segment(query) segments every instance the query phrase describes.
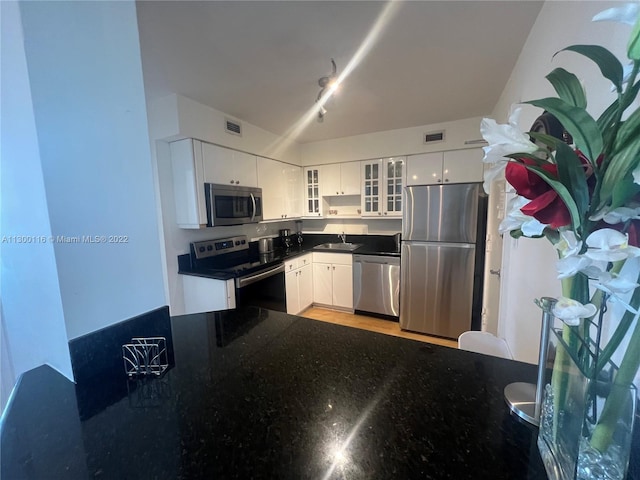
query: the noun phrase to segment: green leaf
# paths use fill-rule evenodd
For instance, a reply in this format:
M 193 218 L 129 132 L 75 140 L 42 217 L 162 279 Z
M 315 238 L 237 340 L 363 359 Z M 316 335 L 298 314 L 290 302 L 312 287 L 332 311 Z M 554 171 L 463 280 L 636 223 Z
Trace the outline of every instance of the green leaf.
M 619 116 L 619 110 L 624 111 L 635 98 L 640 90 L 640 82 L 637 82 L 630 90 L 630 92 L 625 102 L 625 105 L 621 105 L 619 100 L 617 97 L 613 102 L 601 115 L 598 119 L 597 122 L 598 127 L 602 133 L 604 145 L 609 145 L 609 140 L 615 131 L 615 124 Z
M 628 189 L 624 188 L 626 176 L 632 178 L 632 172 L 638 165 L 640 161 L 640 137 L 635 137 L 627 142 L 626 146 L 611 157 L 605 172 L 600 189 L 600 202 L 597 211 L 609 204 L 614 208 L 623 205 L 628 198 Z
M 640 60 L 640 16 L 636 22 L 632 31 L 629 41 L 627 49 L 627 54 L 629 59 L 636 60 Z
M 583 109 L 568 104 L 562 100 L 557 98 L 546 98 L 542 99 L 525 102 L 542 108 L 552 113 L 572 136 L 576 145 L 593 164 L 603 149 L 603 143 L 602 136 L 595 120 Z
M 640 186 L 633 181 L 633 177 L 630 175 L 626 175 L 623 179 L 617 186 L 612 195 L 612 208 L 616 208 L 625 205 L 629 199 L 633 198 L 636 194 L 640 193 Z
M 573 45 L 559 51 L 572 51 L 582 55 L 588 58 L 598 65 L 603 76 L 611 81 L 619 93 L 622 89 L 623 67 L 617 57 L 604 47 L 597 45 Z
M 579 235 L 581 223 L 581 218 L 576 204 L 569 191 L 562 183 L 551 176 L 548 172 L 537 166 L 526 165 L 527 169 L 535 173 L 539 176 L 555 190 L 567 207 L 570 213 L 572 221 L 573 231 Z
M 624 121 L 619 129 L 614 145 L 614 150 L 610 153 L 614 154 L 618 151 L 626 147 L 629 142 L 640 137 L 640 109 L 638 109 L 632 113 L 626 121 Z
M 562 68 L 557 68 L 550 72 L 546 77 L 553 86 L 559 97 L 567 103 L 573 106 L 585 109 L 587 105 L 587 102 L 583 87 L 576 76 Z
M 567 145 L 563 143 L 558 143 L 556 153 L 556 161 L 558 168 L 558 175 L 561 182 L 571 193 L 581 219 L 583 218 L 589 207 L 589 194 L 584 167 L 576 153 Z
M 547 161 L 536 156 L 532 154 L 526 153 L 513 153 L 515 154 L 510 154 L 504 155 L 504 157 L 509 158 L 516 160 L 526 159 L 531 160 L 539 164 L 547 163 Z
M 539 133 L 540 132 L 527 132 L 530 137 L 539 142 L 549 147 L 554 151 L 557 147 L 557 143 L 565 143 L 561 140 L 551 135 Z

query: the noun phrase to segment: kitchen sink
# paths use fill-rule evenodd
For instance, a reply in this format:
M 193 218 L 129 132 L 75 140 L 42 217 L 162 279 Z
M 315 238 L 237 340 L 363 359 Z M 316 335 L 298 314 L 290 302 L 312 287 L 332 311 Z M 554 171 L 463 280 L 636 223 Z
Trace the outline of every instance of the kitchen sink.
M 351 243 L 324 243 L 313 248 L 320 250 L 345 251 L 353 251 L 363 244 Z

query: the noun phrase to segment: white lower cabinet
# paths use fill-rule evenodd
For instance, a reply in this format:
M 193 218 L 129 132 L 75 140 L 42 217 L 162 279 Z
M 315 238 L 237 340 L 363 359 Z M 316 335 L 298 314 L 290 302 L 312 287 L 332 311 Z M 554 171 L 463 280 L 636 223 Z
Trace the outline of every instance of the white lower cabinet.
M 313 303 L 318 304 L 337 307 L 345 309 L 353 309 L 352 254 L 324 253 L 319 253 L 313 252 Z
M 285 262 L 286 307 L 289 314 L 298 314 L 313 303 L 312 256 L 309 254 Z
M 236 308 L 235 289 L 234 280 L 220 280 L 202 277 L 187 275 L 182 275 L 184 292 L 185 314 L 199 313 L 213 311 L 231 309 Z

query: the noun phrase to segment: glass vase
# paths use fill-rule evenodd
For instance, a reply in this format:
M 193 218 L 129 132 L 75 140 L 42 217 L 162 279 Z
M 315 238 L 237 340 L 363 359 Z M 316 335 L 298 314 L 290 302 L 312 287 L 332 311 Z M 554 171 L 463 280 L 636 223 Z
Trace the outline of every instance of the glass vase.
M 619 386 L 613 382 L 617 367 L 610 362 L 597 376 L 584 367 L 596 359 L 598 352 L 589 345 L 585 345 L 574 335 L 567 335 L 571 327 L 564 327 L 564 331 L 553 329 L 550 338 L 550 357 L 555 357 L 550 381 L 545 388 L 541 410 L 538 446 L 549 479 L 576 480 L 623 480 L 626 475 L 630 455 L 634 414 L 636 406 L 636 388 L 632 385 Z

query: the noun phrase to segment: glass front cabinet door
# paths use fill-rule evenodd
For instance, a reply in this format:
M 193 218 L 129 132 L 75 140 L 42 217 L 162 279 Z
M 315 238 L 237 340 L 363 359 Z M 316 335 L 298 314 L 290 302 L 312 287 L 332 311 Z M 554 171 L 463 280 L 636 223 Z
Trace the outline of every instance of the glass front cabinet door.
M 320 189 L 320 179 L 321 173 L 319 167 L 310 167 L 305 169 L 304 174 L 305 196 L 305 207 L 304 216 L 318 217 L 322 216 L 322 205 Z
M 389 217 L 398 217 L 402 215 L 402 190 L 404 183 L 404 169 L 405 157 L 391 157 L 382 159 L 362 161 L 362 199 L 361 212 L 362 216 Z

